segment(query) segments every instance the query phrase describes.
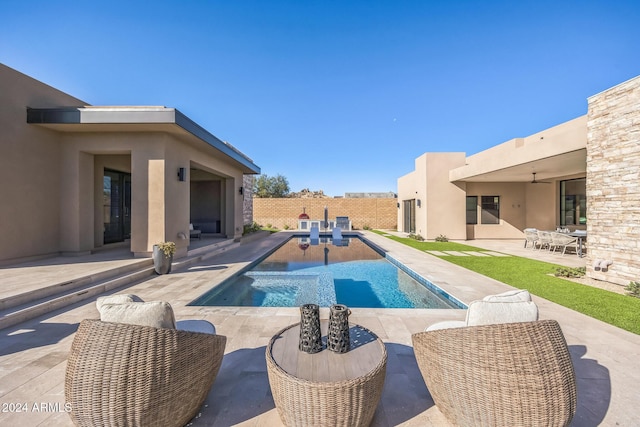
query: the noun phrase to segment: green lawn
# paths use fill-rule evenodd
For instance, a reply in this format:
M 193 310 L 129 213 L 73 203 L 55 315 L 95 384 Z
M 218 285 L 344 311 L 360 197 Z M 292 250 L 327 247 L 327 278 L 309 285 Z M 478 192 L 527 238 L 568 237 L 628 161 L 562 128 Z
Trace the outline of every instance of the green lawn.
M 506 257 L 466 257 L 446 256 L 442 259 L 520 289 L 527 289 L 533 294 L 605 322 L 640 335 L 640 298 L 623 295 L 597 288 L 576 283 L 549 275 L 555 272 L 559 265 L 544 262 L 516 256 Z M 460 251 L 464 250 L 485 251 L 477 247 L 451 242 L 422 242 L 412 239 L 393 236 L 386 236 L 391 239 L 423 251 L 428 250 L 453 250 Z M 374 231 L 379 234 L 387 234 L 379 231 Z

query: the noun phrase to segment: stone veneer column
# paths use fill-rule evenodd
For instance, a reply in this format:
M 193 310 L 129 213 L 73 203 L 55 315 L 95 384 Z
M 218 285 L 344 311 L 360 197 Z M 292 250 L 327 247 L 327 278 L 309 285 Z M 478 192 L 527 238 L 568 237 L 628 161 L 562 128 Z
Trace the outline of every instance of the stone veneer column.
M 587 220 L 588 239 L 587 276 L 623 285 L 640 280 L 640 76 L 588 98 L 587 175 Z M 609 260 L 614 263 L 607 269 L 594 269 L 595 260 Z
M 243 187 L 244 191 L 243 198 L 243 225 L 251 225 L 253 222 L 253 193 L 254 175 L 243 175 Z

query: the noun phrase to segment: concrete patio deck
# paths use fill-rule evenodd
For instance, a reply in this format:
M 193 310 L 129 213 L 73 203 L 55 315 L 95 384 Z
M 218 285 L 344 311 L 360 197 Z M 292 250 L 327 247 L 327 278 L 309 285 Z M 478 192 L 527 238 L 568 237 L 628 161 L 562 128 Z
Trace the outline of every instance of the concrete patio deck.
M 215 324 L 219 334 L 228 338 L 224 361 L 219 374 L 199 415 L 191 423 L 195 426 L 282 426 L 275 409 L 268 383 L 264 353 L 269 339 L 280 329 L 299 320 L 299 309 L 292 308 L 191 307 L 186 304 L 218 283 L 229 277 L 288 237 L 289 233 L 281 232 L 230 250 L 167 275 L 154 277 L 116 292 L 136 294 L 146 300 L 165 300 L 172 304 L 178 320 L 192 318 L 206 319 Z M 94 298 L 0 331 L 0 425 L 27 425 L 68 426 L 72 423 L 64 410 L 64 375 L 67 356 L 75 330 L 82 319 L 98 317 Z M 637 388 L 640 378 L 637 362 L 640 358 L 640 337 L 534 296 L 542 318 L 557 319 L 567 339 L 578 381 L 578 409 L 571 426 L 640 426 L 640 395 Z M 423 330 L 427 325 L 442 320 L 464 319 L 464 310 L 376 309 L 353 308 L 350 321 L 371 329 L 386 343 L 389 358 L 383 395 L 372 426 L 444 426 L 449 425 L 431 399 L 418 370 L 411 345 L 411 334 Z M 362 232 L 369 239 L 415 271 L 466 303 L 492 293 L 508 290 L 509 286 L 453 265 L 441 259 L 405 246 L 370 232 Z M 60 265 L 56 275 L 73 274 L 68 266 Z M 328 309 L 322 309 L 321 318 L 328 318 Z M 17 407 L 28 409 L 18 413 Z

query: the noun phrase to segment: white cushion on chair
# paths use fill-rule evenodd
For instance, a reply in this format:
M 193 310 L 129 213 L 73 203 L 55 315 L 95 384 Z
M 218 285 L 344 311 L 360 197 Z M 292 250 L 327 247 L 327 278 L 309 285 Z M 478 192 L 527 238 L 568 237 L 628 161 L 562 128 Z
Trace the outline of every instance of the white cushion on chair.
M 186 331 L 212 334 L 216 334 L 215 326 L 211 323 L 205 320 L 181 320 L 176 322 L 176 329 Z
M 468 326 L 467 325 L 465 321 L 442 321 L 431 325 L 426 328 L 425 331 L 431 331 L 443 329 L 456 328 Z
M 507 302 L 473 301 L 469 306 L 467 313 L 466 324 L 469 326 L 473 326 L 505 323 L 524 322 L 534 321 L 538 320 L 538 309 L 535 303 L 530 301 Z
M 101 309 L 102 305 L 109 303 L 114 304 L 126 303 L 137 302 L 143 302 L 143 300 L 137 296 L 133 294 L 117 294 L 113 295 L 103 296 L 97 298 L 96 302 L 96 306 L 99 312 Z
M 154 301 L 150 302 L 104 303 L 100 308 L 100 320 L 105 322 L 122 323 L 160 328 L 175 329 L 176 325 L 172 308 L 169 303 L 161 301 Z
M 506 292 L 494 295 L 489 295 L 483 298 L 483 301 L 506 302 L 531 301 L 531 296 L 528 290 L 512 290 Z

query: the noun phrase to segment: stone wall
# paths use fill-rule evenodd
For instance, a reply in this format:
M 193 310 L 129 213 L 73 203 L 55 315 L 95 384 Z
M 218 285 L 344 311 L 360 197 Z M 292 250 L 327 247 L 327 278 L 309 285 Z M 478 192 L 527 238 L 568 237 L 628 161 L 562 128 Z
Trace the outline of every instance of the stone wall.
M 290 229 L 297 229 L 298 223 L 298 216 L 305 210 L 311 219 L 324 219 L 324 207 L 327 206 L 329 218 L 334 219 L 338 216 L 348 216 L 352 223 L 352 227 L 356 229 L 362 229 L 366 226 L 378 229 L 397 229 L 397 199 L 392 198 L 284 198 L 253 198 L 253 215 L 254 221 L 263 226 L 271 225 L 284 230 L 286 225 Z
M 640 76 L 630 80 L 589 98 L 588 102 L 587 171 L 587 202 L 588 222 L 587 226 L 588 236 L 587 276 L 623 285 L 640 280 Z M 594 268 L 595 260 L 609 260 L 614 263 L 606 269 Z
M 244 175 L 243 178 L 243 225 L 249 225 L 253 223 L 253 196 L 252 196 L 254 181 L 254 175 Z

